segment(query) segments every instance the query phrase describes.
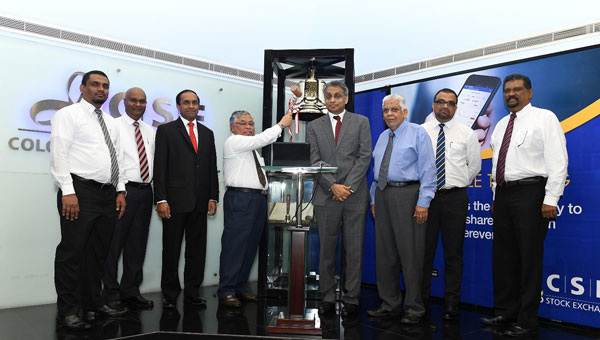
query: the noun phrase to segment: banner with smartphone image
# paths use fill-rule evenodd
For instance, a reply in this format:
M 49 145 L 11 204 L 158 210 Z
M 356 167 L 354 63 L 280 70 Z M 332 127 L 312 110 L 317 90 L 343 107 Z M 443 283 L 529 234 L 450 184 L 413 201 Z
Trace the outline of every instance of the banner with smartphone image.
M 468 190 L 470 201 L 465 233 L 462 302 L 493 307 L 492 256 L 493 222 L 490 211 L 492 201 L 491 180 L 491 154 L 489 140 L 497 122 L 508 113 L 502 94 L 502 81 L 508 74 L 519 73 L 531 77 L 533 93 L 532 105 L 550 110 L 556 114 L 566 134 L 569 157 L 568 176 L 564 194 L 558 205 L 558 218 L 551 222 L 545 243 L 544 274 L 539 313 L 541 317 L 596 327 L 600 327 L 600 258 L 596 256 L 600 238 L 600 209 L 600 200 L 596 195 L 600 190 L 600 143 L 596 142 L 600 134 L 600 64 L 600 45 L 499 65 L 392 86 L 389 92 L 402 95 L 406 99 L 409 121 L 420 124 L 433 117 L 432 108 L 433 96 L 440 89 L 449 88 L 460 94 L 455 119 L 474 128 L 481 142 L 483 160 L 481 172 Z M 432 296 L 443 297 L 444 282 L 442 246 L 439 241 L 432 278 Z M 368 107 L 366 101 L 373 100 L 372 90 L 355 95 L 356 107 Z M 383 120 L 380 112 L 368 113 L 372 126 L 381 127 Z M 374 273 L 362 275 L 366 282 L 375 282 Z M 374 242 L 365 239 L 365 248 L 374 247 Z M 382 100 L 379 95 L 376 99 L 380 109 Z

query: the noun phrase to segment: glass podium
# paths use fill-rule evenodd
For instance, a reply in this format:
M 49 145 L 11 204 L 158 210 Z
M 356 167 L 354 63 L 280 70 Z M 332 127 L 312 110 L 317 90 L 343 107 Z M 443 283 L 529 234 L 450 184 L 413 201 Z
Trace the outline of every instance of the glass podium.
M 315 296 L 318 292 L 318 275 L 316 271 L 318 264 L 318 247 L 315 252 L 310 242 L 315 236 L 318 238 L 311 200 L 314 192 L 315 181 L 320 173 L 333 173 L 337 171 L 337 167 L 301 167 L 279 166 L 264 166 L 263 169 L 268 173 L 269 179 L 267 245 L 266 263 L 260 263 L 267 268 L 259 272 L 266 274 L 266 280 L 259 280 L 267 286 L 263 289 L 268 297 L 287 298 L 287 306 L 272 310 L 277 314 L 272 317 L 267 329 L 267 333 L 304 334 L 318 335 L 322 333 L 315 312 L 307 313 L 306 299 L 309 294 Z

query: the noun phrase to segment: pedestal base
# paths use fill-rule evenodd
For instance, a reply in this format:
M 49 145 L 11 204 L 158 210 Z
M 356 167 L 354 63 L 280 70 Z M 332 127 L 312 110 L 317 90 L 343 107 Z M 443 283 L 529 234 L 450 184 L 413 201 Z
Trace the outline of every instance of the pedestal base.
M 288 334 L 298 334 L 321 335 L 322 333 L 322 328 L 316 328 L 316 324 L 315 320 L 309 320 L 305 319 L 300 315 L 291 315 L 289 319 L 283 318 L 278 318 L 276 321 L 276 325 L 267 327 L 267 333 Z

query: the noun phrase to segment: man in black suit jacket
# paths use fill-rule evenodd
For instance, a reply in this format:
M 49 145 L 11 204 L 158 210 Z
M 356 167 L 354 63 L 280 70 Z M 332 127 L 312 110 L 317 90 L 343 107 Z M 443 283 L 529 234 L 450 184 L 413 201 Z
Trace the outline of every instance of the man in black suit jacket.
M 154 191 L 158 214 L 163 219 L 163 249 L 161 287 L 164 299 L 162 308 L 174 308 L 181 289 L 178 273 L 179 256 L 184 232 L 186 239 L 184 281 L 184 301 L 193 306 L 205 305 L 205 300 L 199 296 L 199 289 L 204 277 L 207 230 L 207 213 L 210 217 L 215 214 L 218 197 L 218 184 L 214 138 L 213 132 L 196 121 L 199 108 L 199 98 L 193 90 L 183 90 L 176 97 L 177 108 L 180 113 L 180 118 L 172 122 L 159 126 L 156 135 L 155 150 Z

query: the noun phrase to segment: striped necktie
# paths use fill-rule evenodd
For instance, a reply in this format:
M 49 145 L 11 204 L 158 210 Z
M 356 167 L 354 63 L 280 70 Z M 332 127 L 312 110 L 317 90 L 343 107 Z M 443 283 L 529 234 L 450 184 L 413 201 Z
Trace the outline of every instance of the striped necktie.
M 104 138 L 109 150 L 111 162 L 111 174 L 110 181 L 116 189 L 118 183 L 119 177 L 119 171 L 117 159 L 115 150 L 107 128 L 104 120 L 102 116 L 102 111 L 99 109 L 95 109 L 94 111 L 97 115 L 98 120 L 104 135 Z
M 507 152 L 510 144 L 514 123 L 514 119 L 516 118 L 516 113 L 511 113 L 510 117 L 502 142 L 498 158 L 498 161 L 496 173 L 496 182 L 500 187 L 506 182 L 504 177 L 505 173 L 505 164 Z
M 135 138 L 137 146 L 140 165 L 140 175 L 143 182 L 147 183 L 149 180 L 149 170 L 148 161 L 145 149 L 145 147 L 140 128 L 139 127 L 139 122 L 135 121 L 133 124 L 135 128 Z
M 445 137 L 444 128 L 445 124 L 439 124 L 440 128 L 437 141 L 436 152 L 436 158 L 437 180 L 437 191 L 443 188 L 445 184 Z

